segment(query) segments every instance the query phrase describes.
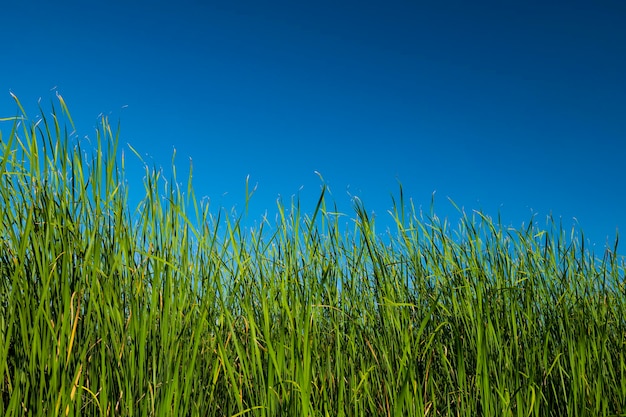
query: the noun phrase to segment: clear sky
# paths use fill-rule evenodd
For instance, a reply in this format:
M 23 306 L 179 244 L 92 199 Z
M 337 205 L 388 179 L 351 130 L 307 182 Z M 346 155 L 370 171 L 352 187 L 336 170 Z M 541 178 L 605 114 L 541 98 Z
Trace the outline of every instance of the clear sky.
M 397 194 L 399 180 L 417 206 L 429 207 L 433 191 L 438 216 L 455 216 L 448 197 L 469 212 L 477 208 L 518 228 L 535 213 L 541 223 L 551 212 L 569 230 L 576 222 L 600 255 L 608 238 L 612 245 L 617 228 L 626 233 L 626 193 L 624 167 L 626 146 L 626 4 L 623 0 L 585 1 L 362 1 L 342 0 L 306 2 L 298 1 L 28 1 L 3 3 L 0 18 L 0 117 L 15 115 L 16 107 L 8 92 L 15 93 L 33 117 L 40 97 L 45 108 L 58 91 L 67 102 L 81 137 L 93 135 L 99 113 L 108 114 L 113 123 L 121 122 L 121 142 L 139 150 L 150 162 L 168 169 L 175 147 L 179 172 L 185 172 L 192 158 L 196 193 L 211 198 L 212 206 L 243 207 L 246 176 L 259 187 L 250 205 L 250 217 L 276 213 L 276 198 L 300 194 L 304 211 L 313 211 L 321 183 L 315 171 L 321 172 L 340 208 L 352 215 L 349 194 L 359 196 L 376 217 L 378 233 L 389 223 L 390 194 Z M 141 193 L 141 163 L 129 168 L 131 188 Z

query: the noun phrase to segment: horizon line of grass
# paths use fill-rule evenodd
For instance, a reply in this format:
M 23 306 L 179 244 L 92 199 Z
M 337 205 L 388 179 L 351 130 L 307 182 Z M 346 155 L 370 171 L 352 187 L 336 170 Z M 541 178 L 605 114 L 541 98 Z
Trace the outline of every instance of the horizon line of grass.
M 385 243 L 373 232 L 374 222 L 361 201 L 355 198 L 352 228 L 342 228 L 324 187 L 311 214 L 303 213 L 298 200 L 278 207 L 278 223 L 272 228 L 264 221 L 255 229 L 244 229 L 241 216 L 212 215 L 208 203 L 195 199 L 191 171 L 184 192 L 174 176 L 165 182 L 160 171 L 146 167 L 145 196 L 135 211 L 129 209 L 123 159 L 118 160 L 119 134 L 103 116 L 91 154 L 70 141 L 72 133 L 61 120 L 73 123 L 64 100 L 58 95 L 60 113 L 55 109 L 31 123 L 17 97 L 18 116 L 0 120 L 13 123 L 7 139 L 0 134 L 0 194 L 3 209 L 0 229 L 0 415 L 197 416 L 427 416 L 568 416 L 626 415 L 626 292 L 624 258 L 617 255 L 618 240 L 597 260 L 572 232 L 569 239 L 559 223 L 542 230 L 532 219 L 525 229 L 508 229 L 481 212 L 464 215 L 455 230 L 433 213 L 425 217 L 404 199 L 401 186 L 391 212 L 397 230 Z M 246 204 L 252 193 L 246 183 Z

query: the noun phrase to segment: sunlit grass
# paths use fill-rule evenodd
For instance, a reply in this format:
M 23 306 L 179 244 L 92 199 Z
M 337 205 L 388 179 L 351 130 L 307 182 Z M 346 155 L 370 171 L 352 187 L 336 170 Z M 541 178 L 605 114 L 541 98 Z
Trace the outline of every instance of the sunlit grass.
M 72 137 L 72 121 L 61 97 L 58 104 L 35 121 L 29 120 L 16 98 L 19 116 L 3 119 L 0 141 L 0 196 L 2 204 L 0 239 L 0 413 L 4 415 L 199 416 L 571 416 L 626 415 L 626 296 L 624 259 L 617 256 L 617 241 L 598 260 L 583 247 L 584 240 L 553 222 L 542 228 L 533 221 L 519 229 L 509 229 L 480 211 L 464 215 L 457 226 L 430 214 L 422 214 L 398 191 L 391 214 L 397 228 L 387 240 L 377 235 L 365 205 L 355 198 L 351 227 L 344 227 L 324 188 L 316 206 L 301 210 L 298 200 L 277 208 L 277 223 L 262 222 L 256 229 L 244 227 L 244 216 L 228 216 L 195 197 L 189 176 L 183 185 L 146 165 L 145 196 L 137 210 L 129 207 L 123 160 L 117 151 L 118 133 L 103 117 L 92 149 L 83 149 Z

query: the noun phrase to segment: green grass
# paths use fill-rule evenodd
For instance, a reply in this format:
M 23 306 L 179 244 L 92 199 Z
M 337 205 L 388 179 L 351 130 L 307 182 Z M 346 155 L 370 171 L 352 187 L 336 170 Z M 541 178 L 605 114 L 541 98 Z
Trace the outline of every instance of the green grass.
M 123 157 L 117 152 L 118 132 L 103 117 L 92 149 L 83 149 L 72 137 L 72 122 L 63 99 L 35 121 L 28 119 L 18 100 L 18 117 L 3 119 L 0 141 L 0 197 L 2 201 L 0 240 L 0 414 L 7 416 L 489 416 L 577 416 L 626 415 L 626 296 L 624 259 L 616 255 L 618 241 L 599 258 L 590 255 L 579 232 L 566 233 L 555 221 L 541 229 L 534 221 L 515 231 L 479 212 L 464 215 L 455 227 L 433 214 L 423 215 L 398 191 L 391 214 L 398 229 L 383 240 L 362 203 L 356 198 L 349 228 L 324 190 L 316 206 L 302 212 L 298 201 L 278 206 L 276 224 L 264 221 L 256 228 L 244 228 L 245 218 L 213 211 L 193 193 L 191 174 L 183 187 L 174 176 L 165 180 L 159 170 L 145 167 L 145 196 L 137 210 L 129 208 Z

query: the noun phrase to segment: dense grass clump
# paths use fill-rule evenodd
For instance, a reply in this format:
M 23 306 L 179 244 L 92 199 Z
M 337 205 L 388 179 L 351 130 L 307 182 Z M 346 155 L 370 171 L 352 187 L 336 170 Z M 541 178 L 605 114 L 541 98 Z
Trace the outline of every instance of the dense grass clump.
M 129 209 L 123 159 L 117 153 L 118 134 L 103 117 L 93 149 L 84 150 L 65 128 L 72 123 L 63 100 L 59 98 L 60 111 L 44 112 L 37 121 L 29 121 L 18 101 L 19 116 L 1 121 L 9 131 L 0 137 L 0 414 L 7 416 L 428 416 L 579 416 L 626 415 L 626 296 L 624 260 L 616 255 L 617 243 L 597 259 L 584 249 L 584 239 L 566 233 L 555 222 L 542 229 L 533 222 L 519 230 L 508 229 L 479 211 L 463 218 L 455 229 L 432 214 L 423 216 L 399 193 L 391 213 L 398 229 L 384 241 L 374 233 L 374 223 L 359 200 L 354 200 L 353 228 L 343 228 L 324 190 L 308 215 L 301 213 L 299 203 L 278 206 L 278 223 L 262 222 L 258 228 L 243 228 L 242 218 L 211 213 L 208 204 L 195 198 L 190 177 L 184 193 L 174 177 L 165 182 L 159 171 L 146 167 L 145 196 L 137 210 Z

